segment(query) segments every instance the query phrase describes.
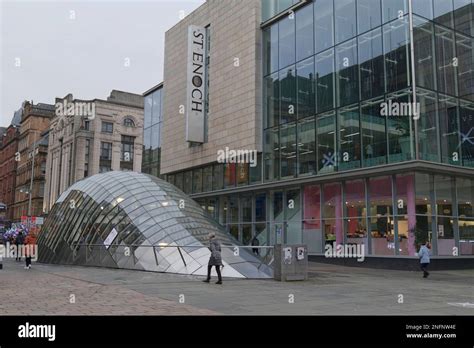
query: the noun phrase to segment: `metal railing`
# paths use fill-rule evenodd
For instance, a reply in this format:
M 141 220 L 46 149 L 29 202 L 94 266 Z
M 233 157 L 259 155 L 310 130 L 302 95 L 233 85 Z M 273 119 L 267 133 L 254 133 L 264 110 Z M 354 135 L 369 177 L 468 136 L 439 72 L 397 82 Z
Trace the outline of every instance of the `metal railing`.
M 208 246 L 204 245 L 171 245 L 167 244 L 149 245 L 136 244 L 124 245 L 112 244 L 108 245 L 102 244 L 72 243 L 71 248 L 73 251 L 73 257 L 75 261 L 78 257 L 81 250 L 85 251 L 86 262 L 93 257 L 92 253 L 98 253 L 99 259 L 106 255 L 112 256 L 110 250 L 114 250 L 115 255 L 117 255 L 117 249 L 121 248 L 123 251 L 118 254 L 133 258 L 137 248 L 152 248 L 157 266 L 159 266 L 158 257 L 157 253 L 161 250 L 167 248 L 176 248 L 184 265 L 187 266 L 182 250 L 189 248 L 199 249 L 203 248 L 208 249 Z M 271 266 L 274 261 L 274 246 L 253 246 L 231 245 L 221 244 L 221 249 L 231 249 L 235 256 L 239 256 L 241 248 L 245 250 L 250 249 L 249 253 L 260 261 L 258 268 L 264 265 Z M 125 255 L 127 250 L 130 255 Z

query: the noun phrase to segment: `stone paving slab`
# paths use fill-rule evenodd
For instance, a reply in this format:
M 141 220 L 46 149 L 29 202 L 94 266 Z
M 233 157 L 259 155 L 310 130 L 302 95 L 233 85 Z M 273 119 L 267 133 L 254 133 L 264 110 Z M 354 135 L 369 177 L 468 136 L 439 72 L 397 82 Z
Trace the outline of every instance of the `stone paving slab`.
M 423 279 L 420 272 L 385 270 L 346 267 L 327 264 L 310 263 L 310 280 L 303 282 L 281 282 L 265 280 L 224 279 L 224 285 L 201 283 L 203 277 L 101 268 L 37 264 L 30 270 L 22 270 L 23 265 L 9 260 L 0 275 L 0 314 L 75 314 L 172 315 L 230 314 L 243 315 L 448 315 L 474 315 L 474 309 L 452 306 L 447 303 L 474 303 L 474 270 L 434 271 L 428 279 Z M 20 305 L 2 299 L 18 297 Z M 69 296 L 73 293 L 76 297 L 76 304 L 69 304 Z M 399 295 L 403 295 L 403 303 L 399 303 Z M 185 304 L 179 303 L 184 297 Z M 295 300 L 290 303 L 290 296 Z

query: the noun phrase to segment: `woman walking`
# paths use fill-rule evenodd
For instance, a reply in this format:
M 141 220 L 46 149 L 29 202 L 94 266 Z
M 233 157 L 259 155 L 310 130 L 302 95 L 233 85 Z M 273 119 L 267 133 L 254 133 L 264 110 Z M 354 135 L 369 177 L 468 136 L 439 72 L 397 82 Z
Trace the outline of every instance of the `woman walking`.
M 427 269 L 430 263 L 430 252 L 431 246 L 429 242 L 425 242 L 420 248 L 418 255 L 420 259 L 420 265 L 423 272 L 423 278 L 427 278 L 429 275 L 429 271 L 428 273 Z
M 221 244 L 216 238 L 215 233 L 210 233 L 209 236 L 210 244 L 209 248 L 211 252 L 211 255 L 209 260 L 208 267 L 207 278 L 203 281 L 209 284 L 211 277 L 211 271 L 213 266 L 215 266 L 218 277 L 216 284 L 222 284 L 222 278 L 220 268 L 222 265 L 221 248 Z

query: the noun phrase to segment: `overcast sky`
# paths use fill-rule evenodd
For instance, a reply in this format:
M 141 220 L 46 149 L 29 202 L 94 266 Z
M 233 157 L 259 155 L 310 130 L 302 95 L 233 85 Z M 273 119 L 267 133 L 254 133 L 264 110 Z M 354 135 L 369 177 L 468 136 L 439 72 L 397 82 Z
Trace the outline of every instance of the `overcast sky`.
M 144 1 L 126 0 L 84 0 L 78 1 L 0 0 L 0 21 L 1 25 L 0 40 L 0 64 L 1 68 L 0 85 L 0 126 L 8 126 L 13 116 L 14 111 L 19 109 L 24 100 L 53 104 L 56 97 L 63 97 L 69 93 L 79 99 L 106 98 L 112 89 L 121 90 L 141 94 L 163 80 L 164 33 L 179 21 L 182 14 L 188 15 L 206 0 L 150 0 Z

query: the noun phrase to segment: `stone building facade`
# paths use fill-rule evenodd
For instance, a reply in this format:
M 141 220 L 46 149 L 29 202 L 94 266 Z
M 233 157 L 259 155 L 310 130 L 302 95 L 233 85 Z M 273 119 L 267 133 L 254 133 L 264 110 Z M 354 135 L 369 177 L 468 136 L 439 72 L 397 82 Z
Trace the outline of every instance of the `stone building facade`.
M 49 152 L 46 167 L 46 180 L 44 210 L 48 212 L 58 197 L 72 184 L 86 177 L 99 173 L 114 170 L 122 170 L 141 172 L 143 137 L 143 96 L 135 94 L 113 90 L 107 100 L 95 99 L 86 101 L 73 98 L 72 94 L 56 99 L 55 115 L 50 124 Z

